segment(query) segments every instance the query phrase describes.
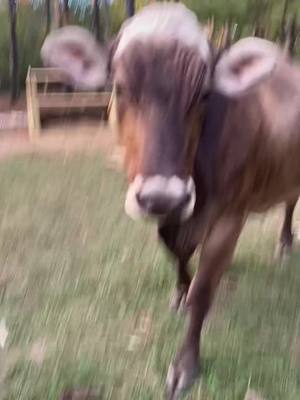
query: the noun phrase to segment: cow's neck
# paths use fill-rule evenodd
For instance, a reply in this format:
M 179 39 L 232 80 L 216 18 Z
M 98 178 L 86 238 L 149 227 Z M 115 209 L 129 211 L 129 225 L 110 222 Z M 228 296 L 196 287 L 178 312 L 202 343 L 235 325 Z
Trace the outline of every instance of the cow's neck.
M 213 92 L 208 95 L 204 109 L 204 113 L 201 126 L 199 132 L 199 140 L 195 160 L 194 171 L 197 194 L 197 202 L 202 206 L 206 201 L 217 193 L 217 160 L 219 151 L 222 132 L 222 128 L 224 124 L 229 102 L 227 98 L 219 94 Z

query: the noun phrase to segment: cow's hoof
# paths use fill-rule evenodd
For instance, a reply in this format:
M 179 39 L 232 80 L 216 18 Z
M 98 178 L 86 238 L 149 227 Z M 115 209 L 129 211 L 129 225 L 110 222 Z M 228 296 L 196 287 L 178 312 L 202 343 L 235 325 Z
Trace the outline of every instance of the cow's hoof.
M 186 300 L 187 296 L 188 288 L 176 288 L 171 299 L 170 305 L 170 309 L 171 311 L 176 313 L 180 313 L 184 314 L 186 311 Z
M 196 360 L 193 354 L 186 353 L 173 364 L 170 365 L 168 372 L 166 385 L 167 387 L 167 400 L 176 400 L 181 399 L 199 376 L 200 374 L 200 370 L 197 358 Z

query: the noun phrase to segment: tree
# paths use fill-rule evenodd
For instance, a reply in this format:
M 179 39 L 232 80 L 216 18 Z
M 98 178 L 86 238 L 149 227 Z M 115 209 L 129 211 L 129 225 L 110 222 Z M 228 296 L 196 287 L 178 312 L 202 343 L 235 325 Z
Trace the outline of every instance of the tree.
M 52 24 L 51 28 L 54 29 L 56 29 L 60 27 L 61 25 L 61 13 L 60 0 L 50 0 L 51 4 L 52 2 L 52 7 L 51 14 Z
M 109 38 L 110 34 L 110 19 L 109 4 L 109 0 L 102 0 L 103 15 L 104 29 L 104 40 L 106 40 Z
M 295 14 L 293 18 L 289 18 L 291 19 L 286 23 L 284 42 L 284 47 L 288 54 L 289 54 L 293 57 L 295 56 L 296 52 L 296 45 L 298 33 L 297 14 Z
M 99 5 L 99 0 L 93 0 L 93 30 L 95 37 L 98 42 L 100 41 L 100 24 L 99 20 L 100 14 L 99 9 L 100 3 Z
M 70 12 L 69 4 L 69 0 L 63 0 L 61 7 L 62 7 L 62 25 L 66 25 L 69 24 Z
M 47 0 L 45 1 L 46 15 L 46 35 L 48 34 L 51 28 L 51 0 Z
M 286 29 L 287 19 L 288 9 L 290 4 L 290 0 L 285 0 L 284 3 L 282 16 L 280 26 L 280 34 L 279 32 L 281 42 L 284 43 L 284 42 L 286 38 Z
M 132 17 L 134 15 L 135 11 L 135 0 L 125 0 L 126 2 L 126 11 L 127 17 Z
M 16 31 L 17 23 L 17 0 L 8 0 L 10 23 L 11 51 L 10 61 L 11 63 L 11 102 L 15 102 L 19 95 L 19 69 L 18 50 L 17 35 Z

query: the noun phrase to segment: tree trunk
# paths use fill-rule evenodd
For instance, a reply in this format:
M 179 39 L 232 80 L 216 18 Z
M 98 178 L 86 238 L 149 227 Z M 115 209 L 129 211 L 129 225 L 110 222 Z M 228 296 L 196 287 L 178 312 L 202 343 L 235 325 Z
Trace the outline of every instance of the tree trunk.
M 107 41 L 110 36 L 110 20 L 109 5 L 108 0 L 102 0 L 104 25 L 104 40 Z
M 93 7 L 93 30 L 95 37 L 98 42 L 100 42 L 101 37 L 100 32 L 100 23 L 99 18 L 100 16 L 99 5 L 100 7 L 99 0 L 94 0 Z
M 254 10 L 253 19 L 254 32 L 253 33 L 254 36 L 264 38 L 266 33 L 266 20 L 268 12 L 269 6 L 269 0 L 256 0 L 252 3 L 251 3 Z
M 298 28 L 297 27 L 297 15 L 295 14 L 293 18 L 294 19 L 290 19 L 289 23 L 286 23 L 286 31 L 284 47 L 288 54 L 292 57 L 294 57 L 296 53 L 297 32 Z
M 289 52 L 293 58 L 296 54 L 296 49 L 297 35 L 298 25 L 297 21 L 298 19 L 296 13 L 291 23 L 290 34 Z
M 134 15 L 135 11 L 135 0 L 125 0 L 126 2 L 126 13 L 128 18 L 132 17 Z
M 46 0 L 45 7 L 46 5 L 46 35 L 50 32 L 51 26 L 51 0 Z
M 56 29 L 60 27 L 61 27 L 61 13 L 60 0 L 50 0 L 50 1 L 52 4 L 52 24 L 51 29 Z
M 67 25 L 69 24 L 70 14 L 69 4 L 69 0 L 63 0 L 62 8 L 63 6 L 62 15 L 62 23 L 63 25 Z
M 283 44 L 286 39 L 286 29 L 287 17 L 288 9 L 290 1 L 291 0 L 285 0 L 284 3 L 282 18 L 281 17 L 280 31 L 279 36 L 280 34 L 280 40 Z
M 8 0 L 10 22 L 11 50 L 11 57 L 10 55 L 11 63 L 11 99 L 12 103 L 15 102 L 19 95 L 19 69 L 18 50 L 17 35 L 16 31 L 17 23 L 17 0 Z

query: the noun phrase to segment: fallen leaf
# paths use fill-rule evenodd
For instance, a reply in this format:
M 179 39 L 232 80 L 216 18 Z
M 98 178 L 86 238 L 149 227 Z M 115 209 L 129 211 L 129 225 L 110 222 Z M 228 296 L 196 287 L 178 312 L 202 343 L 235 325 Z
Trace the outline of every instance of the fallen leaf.
M 140 333 L 146 335 L 147 337 L 150 333 L 152 325 L 152 320 L 150 316 L 149 315 L 145 315 L 140 318 L 139 323 L 138 330 L 139 328 Z
M 244 400 L 265 400 L 262 396 L 255 391 L 254 390 L 248 389 L 245 396 Z
M 46 343 L 45 339 L 38 339 L 32 346 L 30 351 L 29 356 L 30 361 L 34 362 L 38 365 L 42 365 L 46 355 Z
M 0 322 L 0 347 L 3 348 L 5 347 L 6 342 L 8 335 L 8 331 L 6 327 L 6 324 L 4 319 L 3 318 Z
M 132 352 L 137 350 L 141 344 L 142 340 L 141 340 L 140 336 L 136 335 L 131 335 L 129 341 L 128 347 L 128 351 Z
M 293 341 L 292 343 L 290 352 L 291 356 L 291 360 L 294 366 L 297 367 L 299 366 L 300 362 L 300 337 L 296 336 Z

